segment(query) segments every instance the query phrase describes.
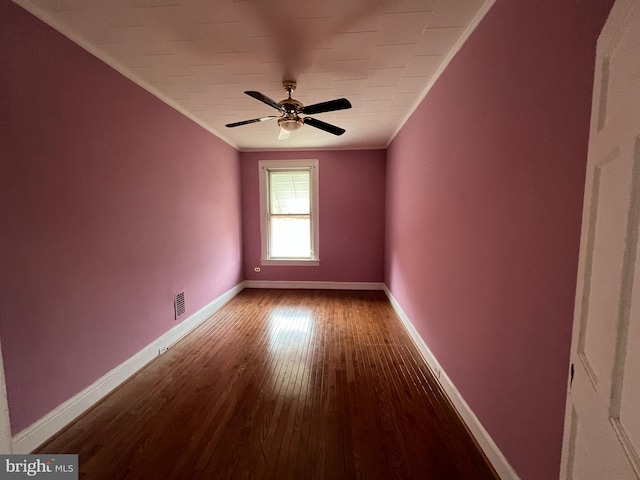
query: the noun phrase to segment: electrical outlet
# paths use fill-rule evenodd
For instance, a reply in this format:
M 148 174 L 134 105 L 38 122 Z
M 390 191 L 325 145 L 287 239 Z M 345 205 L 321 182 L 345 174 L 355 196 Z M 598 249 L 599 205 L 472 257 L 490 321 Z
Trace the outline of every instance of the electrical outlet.
M 159 351 L 159 355 L 161 355 L 167 352 L 168 348 L 167 346 L 164 346 L 160 347 Z

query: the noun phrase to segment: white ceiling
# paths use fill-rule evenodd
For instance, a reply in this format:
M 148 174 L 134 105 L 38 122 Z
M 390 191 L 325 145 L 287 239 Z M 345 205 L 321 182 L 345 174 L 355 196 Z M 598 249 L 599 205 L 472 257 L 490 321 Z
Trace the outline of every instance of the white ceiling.
M 88 0 L 13 0 L 128 77 L 240 150 L 299 149 L 362 149 L 386 147 L 456 52 L 495 0 Z M 295 79 L 299 86 L 292 97 L 307 105 L 346 96 L 353 105 L 352 109 L 313 115 L 317 119 L 345 128 L 347 133 L 338 137 L 307 125 L 284 140 L 278 141 L 279 128 L 275 121 L 256 123 L 230 129 L 225 124 L 279 113 L 268 106 L 244 94 L 244 90 L 257 90 L 277 101 L 287 97 L 281 85 L 284 79 Z

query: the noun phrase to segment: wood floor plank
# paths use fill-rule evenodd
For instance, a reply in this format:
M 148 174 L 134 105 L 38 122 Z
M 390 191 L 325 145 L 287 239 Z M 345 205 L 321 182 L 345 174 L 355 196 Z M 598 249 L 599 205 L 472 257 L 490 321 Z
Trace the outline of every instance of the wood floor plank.
M 493 479 L 497 477 L 433 377 L 382 291 L 245 290 L 162 356 L 158 358 L 42 447 L 36 453 L 77 453 L 80 457 L 80 478 L 93 480 L 132 479 L 392 479 Z

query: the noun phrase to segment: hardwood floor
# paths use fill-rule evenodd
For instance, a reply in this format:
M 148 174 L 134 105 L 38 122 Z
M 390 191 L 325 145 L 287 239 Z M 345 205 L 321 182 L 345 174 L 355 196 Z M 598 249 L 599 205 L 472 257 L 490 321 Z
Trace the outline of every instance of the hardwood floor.
M 262 290 L 245 290 L 221 310 L 41 448 L 37 453 L 79 453 L 81 478 L 92 479 L 382 479 L 492 479 L 497 478 L 437 386 L 383 292 Z

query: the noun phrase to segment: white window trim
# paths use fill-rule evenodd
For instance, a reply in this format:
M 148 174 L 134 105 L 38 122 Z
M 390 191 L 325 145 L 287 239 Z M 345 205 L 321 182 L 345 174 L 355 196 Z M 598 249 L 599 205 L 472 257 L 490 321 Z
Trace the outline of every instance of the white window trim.
M 318 193 L 319 163 L 317 159 L 302 159 L 298 160 L 259 160 L 259 179 L 261 250 L 261 265 L 282 266 L 319 266 L 320 261 L 319 250 L 319 206 Z M 313 254 L 313 258 L 269 258 L 268 191 L 268 171 L 279 170 L 307 170 L 311 171 L 310 180 L 311 210 L 311 247 Z

